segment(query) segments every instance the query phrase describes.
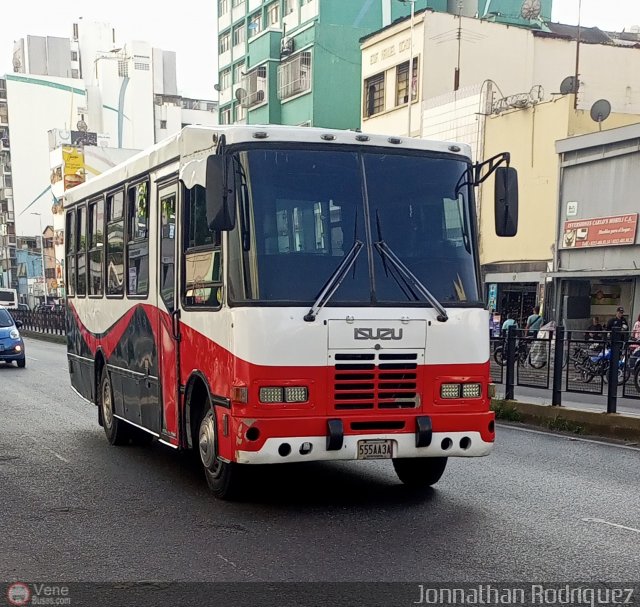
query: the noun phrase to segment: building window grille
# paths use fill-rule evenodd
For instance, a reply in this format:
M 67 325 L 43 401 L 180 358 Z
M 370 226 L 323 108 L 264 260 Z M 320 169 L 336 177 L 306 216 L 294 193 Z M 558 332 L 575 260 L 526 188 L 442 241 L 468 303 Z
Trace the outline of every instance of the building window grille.
M 408 61 L 396 67 L 396 106 L 402 105 L 408 103 L 409 71 L 409 63 Z M 417 58 L 413 58 L 413 64 L 411 90 L 412 101 L 417 100 L 417 93 L 418 65 Z
M 304 51 L 297 54 L 281 64 L 278 68 L 278 96 L 281 100 L 286 99 L 311 89 L 311 74 L 312 68 L 311 55 L 311 51 Z
M 240 25 L 233 29 L 233 46 L 241 44 L 245 41 L 245 29 L 244 25 Z
M 262 16 L 261 12 L 257 12 L 249 17 L 248 28 L 248 37 L 250 38 L 259 34 L 262 30 Z
M 271 26 L 275 26 L 279 25 L 279 20 L 280 7 L 279 2 L 275 2 L 270 5 L 266 8 L 267 16 L 267 23 Z
M 228 32 L 226 33 L 221 35 L 219 41 L 219 53 L 222 54 L 230 50 L 230 36 Z
M 118 76 L 123 78 L 127 78 L 129 75 L 129 65 L 127 60 L 118 60 Z
M 365 80 L 365 89 L 364 94 L 365 104 L 364 113 L 366 117 L 369 117 L 383 111 L 385 106 L 385 76 L 383 72 Z
M 266 66 L 260 66 L 250 72 L 244 77 L 242 86 L 247 93 L 243 100 L 241 105 L 246 108 L 250 108 L 264 102 L 267 97 L 267 70 Z

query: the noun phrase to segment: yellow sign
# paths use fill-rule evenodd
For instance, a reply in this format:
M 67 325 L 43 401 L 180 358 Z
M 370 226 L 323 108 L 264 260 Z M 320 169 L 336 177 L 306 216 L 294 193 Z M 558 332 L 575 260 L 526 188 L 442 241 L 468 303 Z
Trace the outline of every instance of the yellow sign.
M 63 146 L 62 150 L 64 169 L 64 189 L 65 191 L 85 181 L 84 155 L 80 149 L 70 146 Z

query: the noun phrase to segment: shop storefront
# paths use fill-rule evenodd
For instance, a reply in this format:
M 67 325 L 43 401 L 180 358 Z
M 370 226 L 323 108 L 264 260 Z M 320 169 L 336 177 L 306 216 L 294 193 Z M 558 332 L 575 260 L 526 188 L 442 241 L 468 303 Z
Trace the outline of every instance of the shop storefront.
M 553 276 L 556 288 L 553 306 L 558 317 L 568 329 L 579 330 L 587 328 L 594 316 L 604 325 L 614 316 L 618 307 L 623 307 L 628 320 L 635 320 L 640 312 L 640 246 L 638 242 L 638 230 L 640 178 L 640 124 L 558 141 L 556 145 L 561 164 L 560 199 L 557 226 L 556 258 Z

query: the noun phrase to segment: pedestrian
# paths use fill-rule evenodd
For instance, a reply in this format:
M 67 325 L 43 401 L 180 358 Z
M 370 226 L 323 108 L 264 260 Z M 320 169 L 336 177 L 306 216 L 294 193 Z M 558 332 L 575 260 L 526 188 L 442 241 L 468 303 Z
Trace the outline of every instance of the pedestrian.
M 639 314 L 637 319 L 634 324 L 632 329 L 631 338 L 635 340 L 640 340 L 640 314 Z
M 585 334 L 585 340 L 600 340 L 602 337 L 602 333 L 604 329 L 598 316 L 592 318 L 592 324 L 588 328 Z
M 629 326 L 628 322 L 624 316 L 624 308 L 621 306 L 619 306 L 616 311 L 616 315 L 607 322 L 607 331 L 612 332 L 614 329 L 618 329 L 620 331 L 625 332 L 629 330 Z
M 530 337 L 535 338 L 537 335 L 543 322 L 543 318 L 540 314 L 540 306 L 535 306 L 532 311 L 533 313 L 529 316 L 527 320 L 526 325 L 527 336 Z
M 507 318 L 504 322 L 502 326 L 502 332 L 506 337 L 509 327 L 513 327 L 517 329 L 517 323 L 515 319 L 515 313 L 509 313 Z

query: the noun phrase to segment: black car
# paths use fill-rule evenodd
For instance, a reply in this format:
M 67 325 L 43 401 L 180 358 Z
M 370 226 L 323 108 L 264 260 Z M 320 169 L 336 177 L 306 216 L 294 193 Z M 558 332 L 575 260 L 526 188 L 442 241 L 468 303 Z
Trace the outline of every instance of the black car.
M 18 367 L 23 368 L 26 366 L 26 359 L 24 343 L 20 335 L 19 328 L 23 326 L 21 321 L 14 321 L 10 313 L 5 308 L 0 308 L 0 362 L 10 363 L 15 361 Z

